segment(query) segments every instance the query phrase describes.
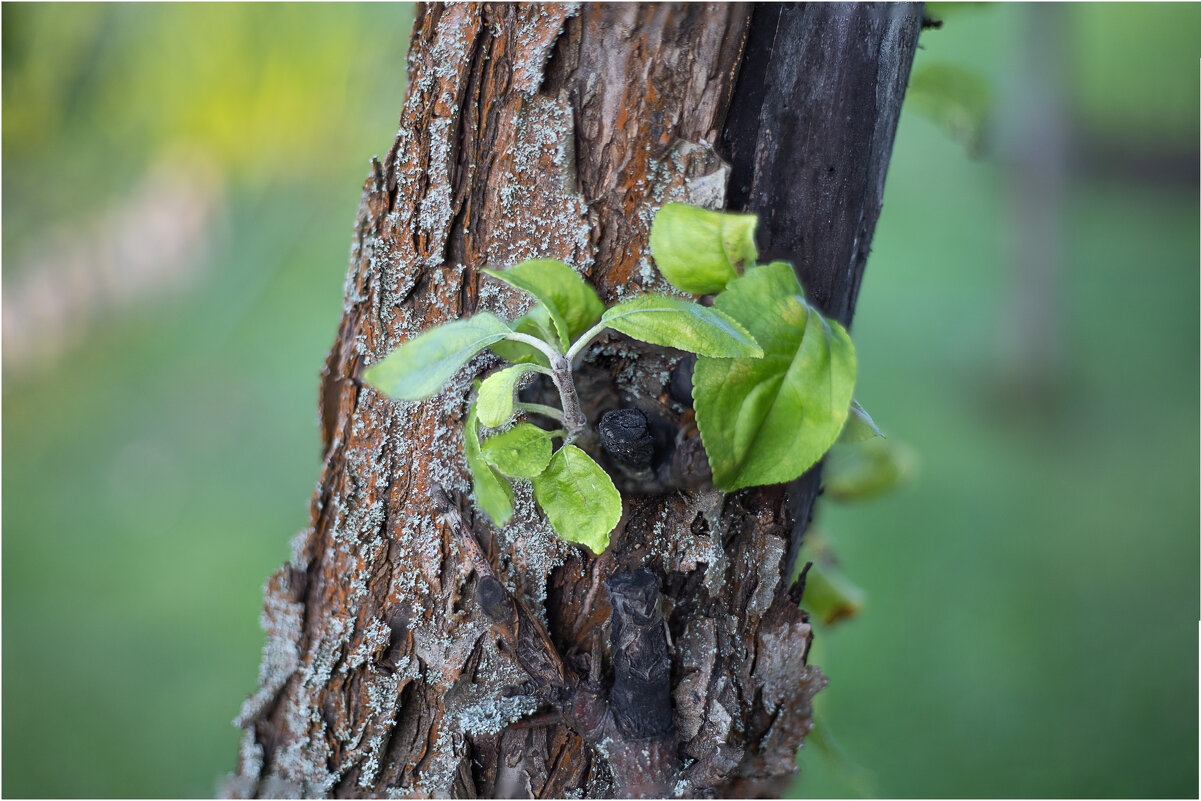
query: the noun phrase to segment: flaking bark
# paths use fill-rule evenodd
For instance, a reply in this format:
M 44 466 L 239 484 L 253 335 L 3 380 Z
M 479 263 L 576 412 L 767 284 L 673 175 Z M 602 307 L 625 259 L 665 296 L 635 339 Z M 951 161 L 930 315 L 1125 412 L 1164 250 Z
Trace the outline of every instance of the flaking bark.
M 263 621 L 268 634 L 258 690 L 237 720 L 246 732 L 228 795 L 508 797 L 680 793 L 690 795 L 772 793 L 795 772 L 795 753 L 810 725 L 810 699 L 826 680 L 806 659 L 811 632 L 789 589 L 789 557 L 809 511 L 782 485 L 725 495 L 712 490 L 673 490 L 623 479 L 624 513 L 608 551 L 598 559 L 554 537 L 519 481 L 515 518 L 500 531 L 473 510 L 459 442 L 471 379 L 499 362 L 481 355 L 441 394 L 421 403 L 395 404 L 362 385 L 357 376 L 400 342 L 433 325 L 484 309 L 512 318 L 529 306 L 528 298 L 479 274 L 530 258 L 558 258 L 578 268 L 607 303 L 644 291 L 670 291 L 651 264 L 646 238 L 656 209 L 668 200 L 725 208 L 731 168 L 746 184 L 733 201 L 765 213 L 766 253 L 796 260 L 806 286 L 826 309 L 849 321 L 921 13 L 868 6 L 772 11 L 745 5 L 600 5 L 429 5 L 417 12 L 409 59 L 410 86 L 396 142 L 382 163 L 374 162 L 359 209 L 341 325 L 321 378 L 323 470 L 311 503 L 311 526 L 296 537 L 293 557 L 268 583 Z M 593 427 L 605 412 L 632 406 L 680 432 L 678 452 L 695 454 L 698 444 L 690 411 L 672 388 L 682 356 L 611 336 L 590 349 L 578 379 L 583 409 Z M 847 176 L 829 213 L 849 222 L 826 231 L 797 203 L 776 196 L 771 168 L 786 159 L 817 175 L 828 153 Z M 788 241 L 776 216 L 788 206 L 787 227 L 842 239 L 828 247 L 845 257 L 832 263 Z M 787 119 L 827 115 L 827 101 L 868 120 L 841 134 L 838 123 L 798 128 Z M 736 87 L 740 68 L 772 81 L 761 94 Z M 754 117 L 744 136 L 732 123 Z M 746 45 L 768 40 L 767 56 Z M 823 137 L 854 139 L 845 148 Z M 789 71 L 808 78 L 781 83 Z M 828 269 L 840 276 L 815 285 Z

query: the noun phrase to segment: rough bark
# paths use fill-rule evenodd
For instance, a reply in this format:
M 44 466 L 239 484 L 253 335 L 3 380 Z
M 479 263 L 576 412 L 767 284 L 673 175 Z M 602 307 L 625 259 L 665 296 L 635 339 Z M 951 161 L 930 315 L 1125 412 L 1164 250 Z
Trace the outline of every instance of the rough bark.
M 409 56 L 410 87 L 395 145 L 367 180 L 356 225 L 342 321 L 321 380 L 324 467 L 311 503 L 311 526 L 295 538 L 293 558 L 267 584 L 261 686 L 238 718 L 246 733 L 229 795 L 426 795 L 476 797 L 772 793 L 795 771 L 795 753 L 810 725 L 810 700 L 826 679 L 805 661 L 811 633 L 789 587 L 789 553 L 809 512 L 793 487 L 768 487 L 726 495 L 709 489 L 667 490 L 652 477 L 609 463 L 624 496 L 624 513 L 607 552 L 598 558 L 557 539 L 541 519 L 526 485 L 517 487 L 517 513 L 501 531 L 473 511 L 459 440 L 471 378 L 498 363 L 492 355 L 479 357 L 443 393 L 421 403 L 395 404 L 358 382 L 360 371 L 419 330 L 483 309 L 515 317 L 530 301 L 478 272 L 535 257 L 558 258 L 576 267 L 607 301 L 668 287 L 651 265 L 646 238 L 656 208 L 671 200 L 724 208 L 733 161 L 734 203 L 764 212 L 764 251 L 795 260 L 807 288 L 821 306 L 848 321 L 872 228 L 919 19 L 912 7 L 755 8 L 747 5 L 433 6 L 419 9 Z M 699 447 L 688 407 L 671 387 L 683 356 L 612 336 L 592 347 L 580 373 L 581 394 L 590 424 L 617 407 L 639 407 L 655 426 L 681 432 L 676 462 Z

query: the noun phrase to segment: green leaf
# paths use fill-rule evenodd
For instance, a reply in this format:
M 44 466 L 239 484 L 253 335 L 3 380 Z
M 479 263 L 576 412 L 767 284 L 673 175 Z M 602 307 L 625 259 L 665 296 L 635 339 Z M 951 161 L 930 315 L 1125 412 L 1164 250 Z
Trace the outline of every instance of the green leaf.
M 856 400 L 852 400 L 846 421 L 837 439 L 837 444 L 853 444 L 877 437 L 884 438 L 883 434 L 869 414 Z
M 659 295 L 642 295 L 618 304 L 605 311 L 601 318 L 606 325 L 636 339 L 653 344 L 679 349 L 713 357 L 746 357 L 757 358 L 763 355 L 763 351 L 746 329 L 735 320 L 720 311 L 674 297 Z
M 932 121 L 966 149 L 969 155 L 976 157 L 982 156 L 985 139 L 994 111 L 993 88 L 987 78 L 951 63 L 927 63 L 912 72 L 905 98 L 911 109 Z
M 653 257 L 660 272 L 678 289 L 696 294 L 717 293 L 738 276 L 742 268 L 754 264 L 758 254 L 754 239 L 757 217 L 753 214 L 740 214 L 717 212 L 678 203 L 669 203 L 660 209 L 651 225 L 650 244 Z
M 558 343 L 564 352 L 574 339 L 593 325 L 600 316 L 603 309 L 603 305 L 592 288 L 569 266 L 559 261 L 544 259 L 524 262 L 503 271 L 484 270 L 483 272 L 531 294 L 544 305 L 558 335 Z
M 531 424 L 522 423 L 507 431 L 484 440 L 481 446 L 482 457 L 506 476 L 527 479 L 534 478 L 545 470 L 551 458 L 551 435 L 546 431 Z
M 750 269 L 715 299 L 715 306 L 746 326 L 767 354 L 761 359 L 724 360 L 702 357 L 697 360 L 693 389 L 697 422 L 711 466 L 715 485 L 726 491 L 752 486 L 782 483 L 801 475 L 831 447 L 843 426 L 852 397 L 856 371 L 855 349 L 841 324 L 827 320 L 807 303 L 790 264 L 778 262 Z
M 533 479 L 533 490 L 536 499 L 554 529 L 563 539 L 585 545 L 596 554 L 602 553 L 609 545 L 609 535 L 620 519 L 622 510 L 621 497 L 608 475 L 592 458 L 576 446 L 566 444 L 554 454 L 546 471 Z
M 852 617 L 858 613 L 865 603 L 866 595 L 865 591 L 848 580 L 834 564 L 824 561 L 814 562 L 806 575 L 802 606 L 827 625 Z
M 483 458 L 478 437 L 478 422 L 476 414 L 476 403 L 471 403 L 464 428 L 464 452 L 471 476 L 476 502 L 492 519 L 497 526 L 503 526 L 512 515 L 514 506 L 514 494 L 510 483 L 501 475 Z
M 901 444 L 881 439 L 870 439 L 852 446 L 835 448 L 831 453 L 823 472 L 823 481 L 828 497 L 838 501 L 852 501 L 871 498 L 889 491 L 910 480 L 915 470 L 916 459 L 910 450 Z
M 545 306 L 539 302 L 527 312 L 512 323 L 512 329 L 516 332 L 536 337 L 556 348 L 559 346 L 559 340 L 553 324 Z M 502 340 L 491 345 L 492 351 L 501 358 L 513 364 L 532 363 L 549 367 L 549 361 L 544 353 L 528 343 L 506 340 Z
M 480 386 L 478 397 L 478 409 L 479 419 L 485 426 L 494 427 L 502 425 L 510 420 L 514 413 L 514 405 L 516 386 L 521 377 L 533 369 L 531 365 L 521 364 L 495 372 L 487 377 Z
M 402 344 L 384 359 L 364 371 L 363 380 L 392 398 L 406 400 L 419 400 L 435 393 L 464 365 L 477 353 L 504 338 L 511 330 L 507 325 L 490 313 L 480 312 L 470 318 L 439 325 Z
M 829 770 L 850 792 L 853 798 L 877 798 L 883 795 L 877 787 L 877 781 L 874 773 L 851 759 L 832 734 L 828 720 L 815 711 L 813 718 L 814 725 L 806 736 L 805 742 L 807 747 L 811 740 L 818 755 L 824 758 Z

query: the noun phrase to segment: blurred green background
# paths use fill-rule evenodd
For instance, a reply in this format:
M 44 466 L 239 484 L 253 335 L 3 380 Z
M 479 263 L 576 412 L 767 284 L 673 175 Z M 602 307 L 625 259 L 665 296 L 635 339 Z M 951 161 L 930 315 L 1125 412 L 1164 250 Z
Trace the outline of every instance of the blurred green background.
M 817 707 L 830 748 L 806 747 L 797 791 L 808 796 L 1197 796 L 1198 444 L 1198 71 L 1201 7 L 1177 5 L 944 5 L 930 7 L 945 25 L 923 35 L 853 332 L 861 360 L 858 395 L 890 437 L 918 454 L 916 478 L 897 493 L 850 507 L 827 503 L 814 523 L 869 600 L 856 619 L 819 629 L 813 658 L 832 678 Z M 3 795 L 8 796 L 207 796 L 234 762 L 238 733 L 229 722 L 254 686 L 262 637 L 257 621 L 263 583 L 306 520 L 308 495 L 317 476 L 316 377 L 336 327 L 354 214 L 369 157 L 390 147 L 403 96 L 403 64 L 412 9 L 395 5 L 3 5 Z

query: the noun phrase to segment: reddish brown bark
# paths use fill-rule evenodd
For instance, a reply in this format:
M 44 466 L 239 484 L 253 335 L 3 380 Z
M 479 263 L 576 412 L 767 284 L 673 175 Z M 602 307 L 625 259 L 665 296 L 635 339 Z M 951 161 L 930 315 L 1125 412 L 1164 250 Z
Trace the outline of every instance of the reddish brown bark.
M 268 634 L 259 690 L 238 719 L 246 732 L 230 795 L 357 795 L 544 796 L 772 791 L 792 774 L 797 749 L 810 725 L 810 700 L 826 680 L 805 660 L 811 632 L 788 589 L 787 563 L 796 515 L 783 485 L 726 495 L 712 490 L 664 491 L 621 477 L 625 510 L 608 551 L 598 558 L 553 536 L 525 486 L 517 486 L 517 514 L 501 531 L 474 512 L 459 440 L 471 378 L 498 363 L 483 355 L 436 397 L 416 404 L 393 403 L 357 381 L 361 370 L 422 329 L 483 309 L 514 318 L 530 300 L 478 273 L 541 256 L 575 265 L 607 302 L 648 290 L 668 290 L 648 258 L 647 233 L 656 208 L 671 200 L 723 208 L 730 168 L 717 151 L 744 52 L 753 7 L 745 5 L 594 5 L 590 6 L 432 5 L 419 9 L 410 50 L 410 86 L 396 143 L 366 183 L 346 285 L 344 315 L 322 377 L 321 414 L 325 464 L 311 505 L 312 526 L 296 536 L 292 560 L 271 578 L 263 618 Z M 612 408 L 634 404 L 667 423 L 689 429 L 691 413 L 667 391 L 680 355 L 613 337 L 592 348 L 578 383 L 590 422 Z M 629 715 L 654 687 L 670 687 L 670 732 L 661 717 Z M 483 551 L 477 568 L 469 556 L 475 540 Z M 610 597 L 623 599 L 610 625 Z M 451 509 L 435 501 L 444 487 Z

